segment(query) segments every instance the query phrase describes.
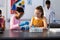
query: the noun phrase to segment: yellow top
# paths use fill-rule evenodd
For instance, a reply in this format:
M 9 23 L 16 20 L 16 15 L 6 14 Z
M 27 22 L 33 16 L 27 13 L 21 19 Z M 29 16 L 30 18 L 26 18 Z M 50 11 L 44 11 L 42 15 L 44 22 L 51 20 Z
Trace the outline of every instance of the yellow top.
M 40 19 L 35 19 L 33 16 L 32 19 L 32 24 L 36 27 L 44 27 L 44 24 L 42 18 Z

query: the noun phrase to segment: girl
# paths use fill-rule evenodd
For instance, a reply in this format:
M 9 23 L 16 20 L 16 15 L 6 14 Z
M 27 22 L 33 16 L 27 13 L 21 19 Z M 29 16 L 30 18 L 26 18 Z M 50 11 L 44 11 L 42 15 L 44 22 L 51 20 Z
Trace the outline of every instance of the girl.
M 5 20 L 3 15 L 2 17 L 2 11 L 0 9 L 0 31 L 4 31 L 5 29 Z
M 14 15 L 12 17 L 10 21 L 10 29 L 12 30 L 16 29 L 14 30 L 20 29 L 19 25 L 20 23 L 20 19 L 24 13 L 24 9 L 21 7 L 17 7 L 17 8 Z
M 32 26 L 37 27 L 39 27 L 45 29 L 47 28 L 46 17 L 45 19 L 44 14 L 42 6 L 37 6 L 39 7 L 36 7 L 34 14 L 36 15 L 32 17 L 30 25 L 32 28 Z

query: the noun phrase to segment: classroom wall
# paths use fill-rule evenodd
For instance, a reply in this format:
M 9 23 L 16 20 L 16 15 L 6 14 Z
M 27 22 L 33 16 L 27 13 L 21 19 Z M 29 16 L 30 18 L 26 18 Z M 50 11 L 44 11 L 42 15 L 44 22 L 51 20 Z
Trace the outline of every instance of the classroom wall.
M 37 0 L 39 1 L 35 0 L 32 0 L 32 5 L 28 5 L 27 2 L 27 0 L 25 0 L 25 4 L 26 8 L 25 9 L 25 13 L 23 17 L 21 18 L 26 18 L 26 14 L 28 16 L 27 19 L 29 18 L 29 20 L 32 16 L 34 12 L 35 7 L 39 5 L 43 5 L 41 6 L 45 5 L 43 4 L 45 0 Z M 60 7 L 59 9 L 60 5 L 58 5 L 60 2 L 60 0 L 56 1 L 58 0 L 50 0 L 51 2 L 52 7 L 55 9 L 55 13 L 56 15 L 55 14 L 57 20 L 58 19 L 60 18 Z M 10 18 L 10 16 L 13 16 L 10 14 L 10 10 L 11 8 L 9 4 L 10 4 L 10 0 L 6 0 L 8 1 L 7 4 L 8 2 L 7 7 L 7 14 L 8 12 L 7 16 L 9 16 L 6 18 Z M 8 7 L 8 5 L 9 5 L 9 6 Z
M 36 6 L 41 5 L 43 6 L 43 0 L 37 0 L 39 1 L 35 0 L 32 0 L 32 5 L 28 5 L 27 2 L 27 0 L 25 0 L 25 13 L 23 17 L 21 18 L 24 19 L 31 19 L 31 18 L 34 14 L 34 10 Z M 13 15 L 14 14 L 10 14 L 10 9 L 11 9 L 10 5 L 8 4 L 6 4 L 10 6 L 6 7 L 8 8 L 8 13 L 7 11 L 8 14 L 7 15 L 8 17 L 6 18 L 11 18 L 9 17 Z M 10 3 L 10 0 L 8 0 L 8 3 Z
M 1 0 L 0 3 L 0 9 L 2 10 L 2 14 L 5 18 L 6 21 L 6 0 Z
M 51 0 L 52 5 L 55 10 L 55 15 L 56 13 L 55 17 L 56 15 L 56 19 L 60 20 L 60 0 Z
M 23 17 L 21 18 L 24 19 L 31 19 L 34 14 L 34 9 L 38 6 L 40 5 L 43 6 L 43 0 L 37 0 L 39 1 L 35 0 L 32 0 L 32 5 L 27 4 L 27 0 L 25 0 L 25 7 L 26 5 L 25 9 L 25 13 Z

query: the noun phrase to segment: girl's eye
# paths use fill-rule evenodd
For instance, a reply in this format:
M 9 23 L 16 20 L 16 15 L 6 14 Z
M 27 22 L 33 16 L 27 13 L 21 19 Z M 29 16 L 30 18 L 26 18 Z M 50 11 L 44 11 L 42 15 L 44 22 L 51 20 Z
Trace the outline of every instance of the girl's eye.
M 35 13 L 36 15 L 41 13 Z

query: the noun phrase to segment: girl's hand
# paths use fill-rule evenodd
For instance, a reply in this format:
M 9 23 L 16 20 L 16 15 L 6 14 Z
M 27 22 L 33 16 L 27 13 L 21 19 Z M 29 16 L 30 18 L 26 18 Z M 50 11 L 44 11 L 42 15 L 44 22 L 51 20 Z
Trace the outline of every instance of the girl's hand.
M 47 29 L 49 28 L 43 27 L 38 27 L 43 29 Z
M 4 26 L 3 23 L 1 23 L 3 29 Z
M 42 28 L 45 29 L 49 29 L 46 27 Z
M 32 27 L 31 23 L 29 26 Z

